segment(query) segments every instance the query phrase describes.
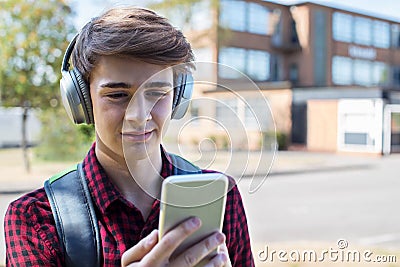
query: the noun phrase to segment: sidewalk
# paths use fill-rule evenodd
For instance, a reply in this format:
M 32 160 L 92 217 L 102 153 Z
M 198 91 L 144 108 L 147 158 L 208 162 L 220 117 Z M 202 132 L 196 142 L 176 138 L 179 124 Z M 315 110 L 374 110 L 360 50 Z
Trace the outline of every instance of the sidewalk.
M 347 155 L 324 153 L 319 153 L 300 151 L 279 151 L 275 154 L 264 151 L 251 152 L 245 151 L 237 151 L 233 152 L 225 151 L 221 151 L 216 155 L 203 153 L 202 157 L 192 152 L 183 154 L 183 156 L 193 162 L 201 168 L 212 169 L 224 172 L 236 179 L 245 178 L 251 178 L 255 176 L 263 176 L 274 177 L 285 174 L 293 174 L 311 172 L 320 172 L 344 169 L 350 169 L 365 168 L 385 158 L 383 157 L 374 157 L 355 155 Z M 22 153 L 16 149 L 10 150 L 0 150 L 0 194 L 17 194 L 33 190 L 34 189 L 43 186 L 44 181 L 53 175 L 75 164 L 74 162 L 56 163 L 52 162 L 32 162 L 31 173 L 26 173 L 23 168 Z
M 22 155 L 22 151 L 19 149 L 2 149 L 0 152 L 0 194 L 11 194 L 13 193 L 17 194 L 33 190 L 39 187 L 43 186 L 44 181 L 48 178 L 73 164 L 72 162 L 58 163 L 60 162 L 39 162 L 35 159 L 31 160 L 31 170 L 28 174 L 25 170 Z

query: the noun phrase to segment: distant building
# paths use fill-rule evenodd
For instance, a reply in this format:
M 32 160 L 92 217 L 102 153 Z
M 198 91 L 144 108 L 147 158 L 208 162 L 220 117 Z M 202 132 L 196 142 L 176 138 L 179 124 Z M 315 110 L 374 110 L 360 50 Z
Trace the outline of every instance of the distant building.
M 187 34 L 193 45 L 198 60 L 216 62 L 230 66 L 246 74 L 253 80 L 260 90 L 237 80 L 238 76 L 222 67 L 212 70 L 217 84 L 228 84 L 256 110 L 263 105 L 260 93 L 267 98 L 275 120 L 277 132 L 286 134 L 289 145 L 299 145 L 311 150 L 336 152 L 342 151 L 366 152 L 379 154 L 400 151 L 400 115 L 398 106 L 400 102 L 400 21 L 337 6 L 329 6 L 307 2 L 291 5 L 283 5 L 266 1 L 248 0 L 220 0 L 218 7 L 207 1 L 199 2 L 193 19 L 194 23 Z M 198 86 L 199 95 L 212 97 L 228 105 L 231 110 L 235 110 L 251 139 L 245 145 L 251 148 L 257 146 L 262 135 L 256 133 L 271 131 L 270 125 L 252 128 L 253 118 L 242 102 L 233 92 L 217 86 L 202 88 Z M 228 112 L 224 106 L 217 103 L 213 106 L 192 106 L 192 111 L 195 116 L 206 114 L 217 121 L 226 120 Z M 197 124 L 198 128 L 206 129 L 208 136 L 217 133 L 222 127 L 203 127 Z M 264 123 L 272 123 L 266 119 Z
M 22 124 L 23 108 L 19 107 L 15 107 L 9 108 L 0 107 L 0 148 L 17 147 L 22 146 Z M 39 143 L 41 124 L 35 112 L 32 108 L 28 113 L 26 124 L 27 130 L 26 134 L 27 142 L 29 146 L 36 145 Z

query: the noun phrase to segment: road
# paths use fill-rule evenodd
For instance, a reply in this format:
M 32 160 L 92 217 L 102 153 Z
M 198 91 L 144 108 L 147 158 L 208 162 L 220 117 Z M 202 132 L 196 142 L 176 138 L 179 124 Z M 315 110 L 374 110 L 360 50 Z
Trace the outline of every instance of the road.
M 400 154 L 383 157 L 360 157 L 324 154 L 312 154 L 304 152 L 286 152 L 278 156 L 271 173 L 259 190 L 252 194 L 247 193 L 251 178 L 245 178 L 239 181 L 239 185 L 247 213 L 255 257 L 259 249 L 269 244 L 295 244 L 314 243 L 335 245 L 338 239 L 345 239 L 350 246 L 374 247 L 395 249 L 400 252 L 400 215 L 398 206 L 400 202 L 400 177 L 399 172 Z M 3 221 L 4 213 L 9 202 L 21 193 L 3 192 L 0 196 L 0 220 Z M 3 228 L 0 228 L 0 266 L 4 261 L 4 245 Z
M 366 158 L 364 164 L 351 164 L 346 167 L 334 169 L 324 168 L 278 175 L 271 175 L 257 192 L 253 194 L 247 193 L 250 180 L 241 180 L 240 187 L 246 207 L 255 256 L 268 245 L 273 246 L 276 251 L 287 246 L 294 248 L 301 246 L 307 249 L 308 244 L 319 247 L 324 246 L 325 250 L 331 247 L 337 248 L 338 239 L 346 240 L 349 248 L 361 247 L 369 249 L 388 249 L 400 252 L 400 215 L 399 211 L 400 193 L 399 155 L 392 156 L 376 159 Z

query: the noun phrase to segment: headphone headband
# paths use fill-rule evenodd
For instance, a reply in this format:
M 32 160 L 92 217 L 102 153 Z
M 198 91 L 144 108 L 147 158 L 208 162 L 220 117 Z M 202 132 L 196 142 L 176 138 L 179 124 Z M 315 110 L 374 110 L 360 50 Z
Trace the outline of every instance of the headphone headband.
M 71 56 L 73 50 L 77 39 L 79 34 L 76 34 L 69 44 L 64 55 L 61 68 L 61 71 L 69 71 L 70 65 L 69 60 Z

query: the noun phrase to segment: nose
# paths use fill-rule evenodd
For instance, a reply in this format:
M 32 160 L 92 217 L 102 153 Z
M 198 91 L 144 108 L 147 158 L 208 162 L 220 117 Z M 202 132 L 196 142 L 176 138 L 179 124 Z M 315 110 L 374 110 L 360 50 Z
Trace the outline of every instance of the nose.
M 147 102 L 146 100 L 143 94 L 144 93 L 137 92 L 132 98 L 126 110 L 125 116 L 125 120 L 135 123 L 137 125 L 142 125 L 146 123 L 147 121 L 151 120 L 151 113 L 152 107 L 148 100 Z

